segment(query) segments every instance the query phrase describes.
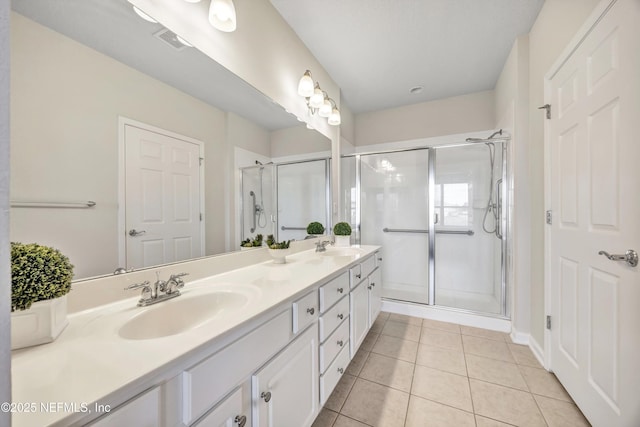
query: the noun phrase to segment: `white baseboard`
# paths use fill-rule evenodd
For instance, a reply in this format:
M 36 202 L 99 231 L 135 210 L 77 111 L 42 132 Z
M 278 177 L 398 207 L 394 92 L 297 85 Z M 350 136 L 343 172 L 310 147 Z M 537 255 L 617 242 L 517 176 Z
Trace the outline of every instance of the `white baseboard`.
M 512 328 L 510 336 L 512 341 L 517 344 L 525 345 L 529 345 L 530 338 L 530 334 L 521 332 L 512 326 Z
M 529 337 L 528 344 L 535 357 L 536 357 L 539 363 L 547 369 L 548 369 L 547 365 L 545 364 L 544 351 L 542 347 L 531 335 Z
M 498 331 L 507 333 L 511 333 L 511 321 L 506 319 L 497 318 L 462 312 L 445 308 L 387 300 L 382 300 L 382 310 L 388 312 L 400 314 L 453 323 Z

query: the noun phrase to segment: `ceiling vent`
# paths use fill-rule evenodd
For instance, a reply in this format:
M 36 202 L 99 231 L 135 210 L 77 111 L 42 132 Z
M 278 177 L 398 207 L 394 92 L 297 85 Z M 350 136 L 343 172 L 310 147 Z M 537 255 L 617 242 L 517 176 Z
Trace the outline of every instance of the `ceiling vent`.
M 168 29 L 164 28 L 159 31 L 153 34 L 156 37 L 169 45 L 174 49 L 179 51 L 183 49 L 187 46 L 180 41 L 175 33 Z

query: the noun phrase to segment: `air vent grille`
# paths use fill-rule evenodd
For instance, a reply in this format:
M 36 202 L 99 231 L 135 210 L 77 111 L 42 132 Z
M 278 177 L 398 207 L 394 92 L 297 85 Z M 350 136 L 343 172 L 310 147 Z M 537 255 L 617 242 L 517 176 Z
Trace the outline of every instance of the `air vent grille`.
M 165 28 L 164 28 L 159 31 L 153 35 L 169 45 L 176 50 L 180 51 L 186 47 L 184 44 L 179 41 L 175 33 Z

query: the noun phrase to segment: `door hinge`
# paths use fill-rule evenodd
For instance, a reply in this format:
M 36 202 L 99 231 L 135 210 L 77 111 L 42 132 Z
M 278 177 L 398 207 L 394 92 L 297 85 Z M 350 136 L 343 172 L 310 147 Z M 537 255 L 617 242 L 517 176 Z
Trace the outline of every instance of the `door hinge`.
M 199 165 L 202 166 L 204 158 L 202 157 L 200 157 L 199 160 Z
M 551 105 L 549 103 L 537 108 L 539 109 L 545 109 L 546 111 L 546 117 L 547 119 L 551 119 Z
M 548 315 L 546 317 L 546 329 L 550 330 L 551 328 L 551 317 L 552 316 Z
M 547 210 L 546 213 L 546 223 L 550 225 L 552 224 L 552 212 L 551 210 Z

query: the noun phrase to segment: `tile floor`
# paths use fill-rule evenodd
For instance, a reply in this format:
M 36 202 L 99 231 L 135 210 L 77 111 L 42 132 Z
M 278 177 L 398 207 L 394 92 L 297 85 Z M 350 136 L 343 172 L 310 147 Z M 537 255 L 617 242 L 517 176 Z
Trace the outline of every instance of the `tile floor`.
M 527 346 L 513 344 L 507 334 L 482 329 L 394 314 L 381 313 L 361 347 L 316 420 L 312 427 L 467 427 L 536 426 L 564 427 L 590 426 L 555 376 L 542 368 Z

